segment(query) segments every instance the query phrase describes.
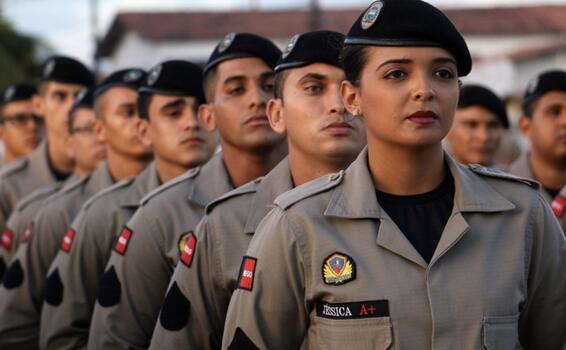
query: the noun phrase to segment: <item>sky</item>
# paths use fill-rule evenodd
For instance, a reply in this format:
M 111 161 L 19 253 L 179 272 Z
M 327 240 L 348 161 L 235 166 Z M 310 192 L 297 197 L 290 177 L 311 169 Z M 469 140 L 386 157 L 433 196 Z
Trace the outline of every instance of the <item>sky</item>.
M 88 63 L 92 63 L 93 45 L 90 15 L 90 4 L 92 0 L 0 0 L 1 11 L 3 16 L 19 31 L 37 37 L 58 53 L 74 56 Z M 182 10 L 188 11 L 249 9 L 251 5 L 263 9 L 286 8 L 299 8 L 308 6 L 309 0 L 158 0 L 98 0 L 98 35 L 103 37 L 112 22 L 116 14 L 122 11 Z M 466 7 L 512 6 L 534 4 L 561 4 L 566 5 L 566 0 L 429 0 L 433 5 L 445 8 Z M 372 2 L 368 0 L 318 0 L 322 7 L 358 7 L 362 10 Z

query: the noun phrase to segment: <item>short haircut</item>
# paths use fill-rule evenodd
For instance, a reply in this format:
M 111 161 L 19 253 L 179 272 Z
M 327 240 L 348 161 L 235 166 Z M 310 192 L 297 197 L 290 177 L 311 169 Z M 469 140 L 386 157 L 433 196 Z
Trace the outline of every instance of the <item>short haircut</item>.
M 203 85 L 206 101 L 209 103 L 213 101 L 214 99 L 214 94 L 216 81 L 218 70 L 218 65 L 217 65 L 206 72 L 203 78 Z
M 283 102 L 283 91 L 285 82 L 289 74 L 289 70 L 286 69 L 275 74 L 273 83 L 274 85 L 274 97 L 277 99 L 281 99 Z
M 103 115 L 105 114 L 106 104 L 106 94 L 102 94 L 100 95 L 94 99 L 93 107 L 95 114 L 96 119 L 103 120 Z
M 153 95 L 154 94 L 148 93 L 139 93 L 138 96 L 137 101 L 137 105 L 138 113 L 141 119 L 148 120 L 149 120 L 149 107 L 151 103 Z

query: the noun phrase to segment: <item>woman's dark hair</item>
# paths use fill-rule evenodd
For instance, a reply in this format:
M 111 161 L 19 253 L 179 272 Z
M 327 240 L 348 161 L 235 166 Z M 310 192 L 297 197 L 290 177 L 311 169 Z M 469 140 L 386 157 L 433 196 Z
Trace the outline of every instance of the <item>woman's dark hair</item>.
M 363 69 L 367 62 L 367 46 L 359 45 L 349 45 L 343 47 L 340 57 L 341 62 L 345 72 L 346 80 L 350 81 L 355 86 L 359 85 L 359 81 L 361 73 Z

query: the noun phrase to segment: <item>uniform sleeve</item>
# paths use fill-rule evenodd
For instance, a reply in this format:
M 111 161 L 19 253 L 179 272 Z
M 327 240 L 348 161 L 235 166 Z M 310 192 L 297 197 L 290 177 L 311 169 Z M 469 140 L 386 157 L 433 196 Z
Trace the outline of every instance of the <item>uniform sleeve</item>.
M 181 259 L 175 270 L 159 316 L 153 335 L 150 349 L 216 349 L 220 348 L 225 315 L 232 292 L 222 280 L 223 275 L 217 249 L 220 247 L 213 242 L 213 229 L 209 224 L 208 218 L 204 217 L 196 230 L 195 245 L 191 255 Z M 190 247 L 192 237 L 188 238 L 187 243 Z
M 524 349 L 566 349 L 566 279 L 564 275 L 566 268 L 566 241 L 558 222 L 543 198 L 539 196 L 538 210 L 533 221 L 532 234 L 532 248 L 530 256 L 530 263 L 528 277 L 528 298 L 521 313 L 520 322 L 520 340 Z
M 102 349 L 147 348 L 149 343 L 172 271 L 164 252 L 164 240 L 154 221 L 146 215 L 147 207 L 141 207 L 126 225 L 132 232 L 125 246 L 121 245 L 120 252 L 115 248 L 102 278 L 94 314 L 89 343 L 89 349 Z
M 100 242 L 105 237 L 114 236 L 114 232 L 110 234 L 106 232 L 110 223 L 104 218 L 97 217 L 95 212 L 87 211 L 81 211 L 73 223 L 76 232 L 71 246 L 67 252 L 60 249 L 51 266 L 50 272 L 58 271 L 61 278 L 62 297 L 60 303 L 55 305 L 45 304 L 42 311 L 42 320 L 41 345 L 46 348 L 69 349 L 86 347 L 92 311 L 98 287 L 98 282 L 102 274 L 105 262 L 104 257 L 97 253 L 103 250 L 108 250 L 108 245 L 103 247 L 104 243 Z M 50 322 L 50 320 L 57 320 L 57 322 Z
M 305 299 L 305 270 L 304 250 L 296 238 L 297 230 L 293 227 L 285 212 L 276 207 L 265 217 L 253 238 L 242 264 L 238 285 L 230 301 L 223 337 L 222 349 L 296 349 L 300 348 L 308 326 L 308 315 Z

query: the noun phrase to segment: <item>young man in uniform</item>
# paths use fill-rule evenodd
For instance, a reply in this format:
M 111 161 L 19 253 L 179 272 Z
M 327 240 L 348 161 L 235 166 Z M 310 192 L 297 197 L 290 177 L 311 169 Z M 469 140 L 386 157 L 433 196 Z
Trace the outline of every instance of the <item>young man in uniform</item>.
M 566 344 L 564 325 L 566 321 L 566 280 L 563 276 L 566 263 L 566 241 L 556 220 L 538 191 L 535 182 L 477 165 L 463 165 L 446 156 L 441 142 L 449 131 L 458 101 L 459 78 L 471 72 L 472 59 L 464 39 L 447 17 L 438 9 L 421 0 L 379 0 L 374 2 L 359 17 L 350 29 L 341 55 L 347 79 L 342 84 L 341 92 L 346 109 L 364 120 L 368 146 L 346 171 L 322 177 L 277 197 L 273 208 L 260 224 L 243 259 L 238 285 L 230 302 L 223 337 L 222 349 L 481 349 L 563 349 Z
M 40 348 L 57 348 L 66 342 L 51 331 L 58 320 L 54 314 L 64 297 L 61 272 L 53 261 L 57 254 L 68 254 L 73 244 L 76 232 L 69 227 L 84 202 L 101 190 L 120 180 L 137 175 L 142 172 L 152 159 L 152 149 L 142 143 L 137 130 L 139 122 L 137 107 L 138 90 L 147 75 L 142 69 L 132 68 L 117 71 L 108 76 L 96 89 L 94 95 L 94 103 L 97 120 L 94 131 L 105 141 L 107 152 L 107 161 L 94 172 L 89 180 L 84 181 L 73 189 L 69 189 L 65 199 L 62 195 L 59 200 L 60 207 L 40 212 L 36 221 L 40 229 L 37 236 L 34 228 L 30 245 L 39 249 L 50 244 L 45 240 L 60 242 L 60 247 L 43 253 L 48 265 L 42 265 L 40 270 L 45 271 L 45 267 L 49 266 L 45 286 L 45 297 L 41 311 L 40 334 Z M 65 218 L 55 224 L 57 217 Z
M 67 117 L 75 96 L 81 88 L 94 85 L 94 76 L 83 64 L 71 58 L 62 56 L 56 56 L 49 59 L 42 65 L 39 78 L 38 95 L 33 97 L 34 108 L 37 114 L 44 117 L 46 128 L 46 142 L 42 143 L 28 156 L 3 169 L 0 175 L 0 226 L 3 230 L 8 217 L 18 201 L 38 188 L 51 185 L 64 180 L 72 173 L 74 161 L 67 151 L 66 144 L 68 133 Z
M 26 335 L 37 336 L 37 329 L 44 299 L 56 304 L 60 282 L 57 270 L 47 274 L 50 265 L 59 249 L 66 250 L 72 245 L 73 233 L 68 230 L 72 220 L 84 202 L 94 194 L 121 179 L 139 173 L 150 160 L 151 152 L 149 148 L 142 145 L 137 134 L 137 113 L 136 109 L 137 89 L 146 74 L 140 69 L 129 69 L 114 73 L 103 81 L 94 92 L 94 106 L 96 117 L 95 132 L 98 138 L 106 143 L 107 161 L 102 162 L 92 173 L 69 185 L 46 200 L 34 219 L 33 226 L 29 241 L 23 248 L 23 256 L 18 260 L 14 259 L 10 269 L 17 267 L 26 285 L 16 282 L 10 292 L 11 303 L 17 305 L 17 316 L 26 327 Z
M 61 277 L 63 295 L 62 302 L 51 310 L 48 317 L 58 321 L 49 323 L 49 331 L 54 345 L 59 349 L 86 347 L 89 336 L 96 340 L 96 334 L 89 335 L 89 328 L 99 282 L 111 252 L 112 245 L 129 219 L 137 208 L 142 197 L 162 184 L 167 182 L 191 168 L 204 164 L 212 157 L 217 143 L 215 135 L 204 130 L 199 123 L 196 112 L 200 104 L 204 103 L 204 94 L 202 86 L 202 68 L 185 61 L 166 61 L 157 66 L 154 71 L 159 70 L 159 74 L 150 76 L 139 89 L 138 105 L 141 121 L 138 130 L 142 132 L 142 141 L 148 146 L 153 146 L 155 161 L 136 177 L 127 179 L 96 195 L 86 203 L 73 222 L 71 229 L 75 232 L 74 243 L 68 252 L 60 251 L 52 264 L 52 269 L 56 267 Z
M 95 121 L 93 102 L 93 88 L 80 90 L 69 113 L 69 141 L 73 148 L 73 156 L 76 161 L 73 175 L 66 180 L 44 189 L 38 189 L 18 202 L 17 206 L 8 219 L 7 228 L 13 232 L 15 238 L 14 243 L 19 242 L 18 248 L 0 289 L 0 348 L 38 349 L 38 334 L 36 305 L 32 297 L 36 291 L 32 289 L 29 276 L 25 273 L 33 270 L 27 265 L 32 261 L 27 258 L 28 251 L 26 246 L 30 239 L 35 217 L 39 210 L 44 206 L 47 199 L 65 186 L 74 183 L 78 179 L 91 173 L 100 162 L 104 149 L 104 145 L 92 131 L 92 126 Z
M 4 156 L 0 165 L 4 166 L 11 163 L 17 159 L 27 156 L 39 145 L 43 136 L 43 119 L 34 114 L 32 102 L 32 97 L 37 94 L 37 89 L 32 84 L 14 84 L 7 87 L 0 96 L 0 138 L 4 145 Z
M 145 197 L 115 246 L 102 281 L 97 308 L 96 326 L 104 331 L 97 334 L 98 344 L 89 344 L 90 348 L 121 349 L 129 347 L 140 348 L 148 347 L 162 301 L 175 266 L 191 232 L 195 229 L 208 203 L 227 192 L 269 172 L 286 154 L 285 138 L 271 130 L 266 114 L 266 103 L 273 95 L 273 69 L 281 52 L 271 41 L 257 35 L 244 33 L 233 33 L 228 35 L 216 47 L 204 69 L 205 91 L 208 103 L 200 107 L 198 116 L 209 132 L 218 128 L 222 151 L 204 166 L 195 169 L 159 188 Z
M 508 169 L 510 173 L 535 180 L 542 184 L 542 193 L 547 202 L 551 204 L 554 213 L 561 224 L 563 230 L 566 230 L 566 90 L 566 72 L 555 70 L 542 73 L 536 77 L 528 84 L 523 101 L 523 115 L 520 120 L 519 126 L 524 135 L 530 140 L 531 146 L 530 151 L 520 156 Z
M 506 108 L 502 100 L 490 90 L 480 85 L 465 85 L 461 89 L 453 124 L 445 140 L 447 149 L 453 158 L 463 164 L 480 164 L 486 166 L 494 166 L 496 153 L 502 140 L 504 129 L 508 129 L 509 125 Z
M 365 145 L 365 133 L 360 118 L 353 118 L 345 112 L 340 93 L 340 85 L 345 77 L 339 61 L 340 49 L 345 37 L 341 34 L 329 31 L 317 31 L 294 36 L 289 42 L 282 57 L 275 69 L 275 98 L 268 103 L 268 115 L 273 129 L 282 134 L 287 133 L 289 156 L 264 177 L 228 193 L 207 206 L 206 213 L 194 234 L 190 236 L 177 266 L 154 332 L 150 349 L 167 348 L 218 349 L 221 344 L 224 321 L 230 298 L 237 282 L 240 262 L 259 222 L 268 211 L 273 200 L 280 194 L 323 175 L 345 169 L 356 157 Z

